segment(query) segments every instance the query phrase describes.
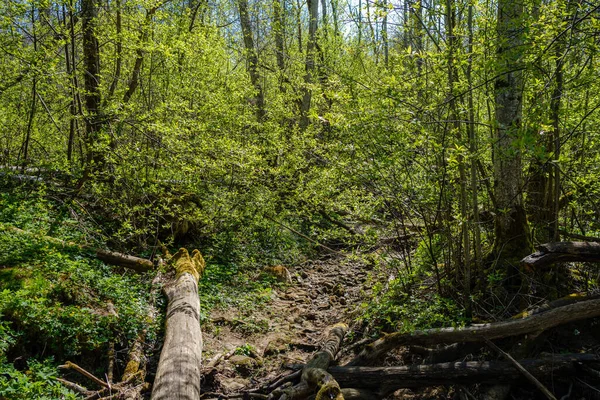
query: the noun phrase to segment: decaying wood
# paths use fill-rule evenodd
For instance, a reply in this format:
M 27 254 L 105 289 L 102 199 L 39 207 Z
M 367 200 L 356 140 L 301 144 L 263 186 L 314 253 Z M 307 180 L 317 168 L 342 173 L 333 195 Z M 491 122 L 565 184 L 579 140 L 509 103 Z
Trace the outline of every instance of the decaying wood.
M 115 265 L 134 270 L 134 271 L 142 273 L 152 270 L 154 265 L 152 261 L 134 256 L 124 254 L 101 249 L 95 249 L 89 246 L 80 246 L 81 248 L 94 251 L 96 258 L 108 264 Z
M 83 395 L 87 395 L 90 391 L 86 388 L 82 386 L 64 379 L 60 378 L 56 378 L 56 380 L 71 390 L 72 390 Z
M 353 366 L 368 365 L 393 349 L 401 346 L 414 345 L 428 346 L 446 343 L 469 342 L 481 342 L 486 339 L 494 339 L 522 335 L 532 332 L 540 332 L 556 326 L 593 317 L 600 316 L 600 299 L 584 301 L 548 310 L 539 314 L 528 316 L 524 318 L 461 328 L 449 328 L 433 329 L 408 333 L 393 333 L 385 336 L 366 346 L 347 366 Z
M 424 364 L 432 364 L 441 363 L 459 360 L 469 353 L 474 353 L 480 348 L 480 344 L 476 343 L 455 343 L 448 345 L 435 348 L 429 348 L 421 346 L 410 346 L 410 352 L 422 356 Z
M 327 369 L 342 387 L 351 387 L 379 391 L 384 387 L 389 392 L 402 388 L 411 388 L 431 386 L 482 383 L 495 383 L 516 380 L 522 377 L 521 373 L 516 369 L 512 363 L 504 361 L 473 361 L 469 362 L 462 362 L 392 367 L 358 367 L 336 366 Z M 591 354 L 566 354 L 540 359 L 521 360 L 520 364 L 535 376 L 540 377 L 546 377 L 553 373 L 561 372 L 561 377 L 576 373 L 575 363 L 593 362 L 600 359 L 599 355 Z M 386 394 L 379 392 L 379 396 Z
M 500 354 L 505 358 L 520 372 L 542 392 L 548 399 L 553 400 L 557 400 L 555 396 L 536 378 L 524 367 L 516 360 L 509 354 L 505 352 L 488 339 L 486 342 L 489 346 Z
M 340 400 L 344 400 L 340 386 L 327 370 L 332 361 L 334 360 L 339 350 L 342 341 L 348 329 L 347 324 L 337 324 L 331 328 L 324 344 L 319 352 L 317 352 L 305 366 L 302 371 L 300 383 L 288 389 L 282 391 L 280 400 L 300 399 L 305 398 L 317 391 L 315 400 L 333 399 Z
M 556 242 L 554 243 L 548 243 L 537 246 L 538 251 L 526 257 L 521 261 L 524 265 L 535 268 L 545 267 L 560 262 L 600 262 L 600 243 L 594 242 Z
M 372 392 L 364 389 L 342 388 L 342 393 L 344 400 L 377 400 L 381 397 Z
M 149 260 L 125 254 L 102 249 L 99 249 L 92 246 L 66 241 L 51 237 L 37 234 L 20 229 L 16 227 L 3 225 L 6 228 L 17 233 L 35 237 L 63 247 L 71 247 L 93 252 L 96 258 L 108 264 L 119 266 L 134 270 L 141 273 L 151 271 L 154 266 L 153 262 Z
M 165 339 L 161 353 L 151 398 L 155 400 L 168 399 L 200 399 L 200 391 L 202 340 L 200 325 L 200 306 L 198 292 L 198 281 L 205 270 L 205 263 L 199 251 L 195 249 L 191 257 L 186 249 L 182 248 L 173 257 L 171 261 L 175 268 L 176 276 L 163 288 L 168 300 L 167 312 L 165 322 Z
M 105 388 L 109 387 L 108 383 L 101 380 L 86 370 L 74 363 L 68 361 L 63 365 L 59 366 L 59 368 L 64 369 L 68 369 L 73 370 L 84 376 L 95 383 L 99 386 Z
M 525 317 L 541 313 L 551 309 L 583 301 L 586 301 L 600 298 L 600 294 L 590 295 L 586 293 L 571 293 L 571 294 L 549 302 L 546 302 L 534 308 L 529 310 L 525 310 L 511 317 L 511 319 L 521 319 Z

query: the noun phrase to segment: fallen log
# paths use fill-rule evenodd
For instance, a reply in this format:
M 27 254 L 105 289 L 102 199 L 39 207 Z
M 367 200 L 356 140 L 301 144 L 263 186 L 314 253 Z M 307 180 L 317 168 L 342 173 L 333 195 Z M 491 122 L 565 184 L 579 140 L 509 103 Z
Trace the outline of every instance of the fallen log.
M 119 266 L 133 270 L 142 273 L 147 272 L 153 269 L 154 263 L 150 260 L 117 252 L 96 248 L 92 246 L 67 241 L 26 231 L 13 226 L 2 225 L 2 227 L 13 232 L 34 237 L 62 247 L 70 247 L 94 253 L 95 257 L 107 264 Z
M 175 254 L 171 260 L 175 268 L 176 276 L 163 288 L 168 300 L 167 311 L 165 321 L 165 338 L 158 365 L 151 398 L 155 400 L 170 399 L 200 399 L 202 336 L 200 326 L 200 305 L 198 293 L 198 282 L 205 269 L 205 262 L 198 250 L 194 250 L 191 257 L 186 249 L 182 248 Z
M 375 390 L 381 396 L 401 388 L 412 388 L 445 385 L 506 382 L 521 379 L 523 374 L 516 369 L 512 363 L 503 361 L 471 361 L 469 362 L 461 362 L 390 367 L 356 367 L 340 366 L 330 367 L 328 371 L 342 387 L 350 386 L 355 388 Z M 576 373 L 576 364 L 599 361 L 600 357 L 595 354 L 568 354 L 564 355 L 556 355 L 546 358 L 521 360 L 520 364 L 536 377 L 542 378 L 558 372 L 565 375 Z
M 281 392 L 280 400 L 299 399 L 305 398 L 317 391 L 315 400 L 333 399 L 338 400 L 344 400 L 340 386 L 331 375 L 327 371 L 327 369 L 338 353 L 341 343 L 348 329 L 347 324 L 336 324 L 331 328 L 326 341 L 319 352 L 318 351 L 305 366 L 302 371 L 300 383 Z
M 560 262 L 600 262 L 600 243 L 594 242 L 556 242 L 554 243 L 548 243 L 537 246 L 538 251 L 522 259 L 521 263 L 528 267 L 535 268 L 545 267 Z
M 509 354 L 510 353 L 505 352 L 489 340 L 486 339 L 486 342 L 492 349 L 496 351 L 506 359 L 521 373 L 533 384 L 550 400 L 557 400 L 553 393 L 551 392 L 534 376 L 520 363 Z
M 346 365 L 351 366 L 368 365 L 389 351 L 400 346 L 415 345 L 428 346 L 441 344 L 479 342 L 489 339 L 494 339 L 522 335 L 533 332 L 540 332 L 556 326 L 584 319 L 600 316 L 600 299 L 595 299 L 562 306 L 520 319 L 477 325 L 461 328 L 448 328 L 432 329 L 407 333 L 393 333 L 385 336 L 368 345 L 351 361 Z

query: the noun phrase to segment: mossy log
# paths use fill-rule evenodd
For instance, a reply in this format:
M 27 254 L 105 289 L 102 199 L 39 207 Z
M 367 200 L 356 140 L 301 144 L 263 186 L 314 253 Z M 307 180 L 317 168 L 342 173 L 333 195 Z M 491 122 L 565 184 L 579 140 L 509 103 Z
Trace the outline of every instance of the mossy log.
M 335 358 L 339 350 L 342 341 L 348 329 L 347 324 L 336 324 L 330 330 L 326 340 L 322 347 L 303 368 L 300 383 L 283 391 L 279 399 L 282 400 L 299 399 L 306 398 L 315 392 L 317 392 L 315 399 L 320 400 L 328 399 L 343 400 L 344 398 L 340 386 L 331 375 L 327 371 L 328 367 Z
M 516 369 L 512 363 L 503 361 L 472 361 L 470 362 L 460 362 L 390 367 L 357 367 L 337 366 L 329 368 L 328 371 L 342 387 L 349 386 L 356 388 L 375 390 L 381 397 L 400 388 L 412 388 L 445 385 L 511 382 L 522 378 L 522 373 Z M 600 356 L 593 354 L 572 354 L 558 355 L 546 358 L 521 360 L 520 364 L 536 377 L 543 378 L 560 372 L 562 377 L 577 373 L 576 367 L 579 363 L 594 362 L 600 360 Z
M 66 241 L 51 237 L 37 234 L 20 229 L 16 227 L 3 225 L 5 226 L 0 226 L 17 233 L 34 237 L 59 246 L 77 248 L 86 251 L 94 252 L 95 257 L 107 264 L 119 266 L 134 270 L 141 273 L 147 272 L 153 269 L 154 265 L 151 260 L 125 254 L 102 249 L 99 249 L 92 246 Z
M 459 328 L 444 328 L 404 333 L 397 332 L 385 336 L 366 346 L 347 366 L 354 366 L 369 365 L 391 350 L 401 346 L 415 345 L 426 346 L 441 344 L 479 342 L 489 339 L 494 339 L 522 335 L 534 332 L 540 332 L 553 327 L 580 320 L 600 316 L 600 299 L 596 299 L 567 305 L 548 310 L 544 312 L 519 319 Z
M 168 300 L 167 312 L 165 322 L 165 338 L 158 366 L 151 398 L 155 400 L 169 399 L 178 400 L 195 400 L 200 398 L 202 338 L 200 326 L 200 305 L 198 293 L 198 282 L 204 271 L 205 263 L 199 251 L 194 249 L 191 258 L 186 249 L 182 248 L 175 254 L 171 260 L 175 268 L 175 277 L 163 287 Z
M 521 262 L 526 266 L 533 268 L 537 268 L 546 267 L 553 264 L 561 262 L 600 262 L 600 243 L 596 242 L 556 242 L 554 243 L 548 243 L 537 246 L 538 251 L 522 259 Z

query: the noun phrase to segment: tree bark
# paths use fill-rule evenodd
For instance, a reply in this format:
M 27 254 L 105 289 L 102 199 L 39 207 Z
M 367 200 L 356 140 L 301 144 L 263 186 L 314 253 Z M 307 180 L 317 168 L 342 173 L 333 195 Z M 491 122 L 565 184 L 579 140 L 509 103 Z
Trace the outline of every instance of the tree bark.
M 552 309 L 539 314 L 528 316 L 522 319 L 505 321 L 462 328 L 449 328 L 433 329 L 408 333 L 392 333 L 377 340 L 369 345 L 347 365 L 352 366 L 368 365 L 382 356 L 389 351 L 400 346 L 413 345 L 420 345 L 425 346 L 445 343 L 470 342 L 481 342 L 486 339 L 494 339 L 521 335 L 533 332 L 540 332 L 556 326 L 584 319 L 600 316 L 600 298 L 568 305 Z
M 497 61 L 497 78 L 495 83 L 496 125 L 493 152 L 494 176 L 494 191 L 497 209 L 495 221 L 495 239 L 493 253 L 493 258 L 500 261 L 503 267 L 509 268 L 512 259 L 518 260 L 531 252 L 528 224 L 523 204 L 522 189 L 522 171 L 519 141 L 522 119 L 523 75 L 522 67 L 523 46 L 522 29 L 523 0 L 499 0 L 497 27 L 498 40 Z
M 339 385 L 327 370 L 330 364 L 335 358 L 339 350 L 342 341 L 349 327 L 344 324 L 336 324 L 330 331 L 326 341 L 322 347 L 304 367 L 301 376 L 301 382 L 293 387 L 283 391 L 280 400 L 296 399 L 305 397 L 317 391 L 316 400 L 329 399 L 343 400 L 344 398 Z
M 522 263 L 529 267 L 535 268 L 546 267 L 558 262 L 600 262 L 600 243 L 594 242 L 558 242 L 542 244 L 537 247 L 538 251 L 522 259 Z
M 248 0 L 238 0 L 240 19 L 247 61 L 247 71 L 250 76 L 251 82 L 257 93 L 254 99 L 257 109 L 257 119 L 261 122 L 265 116 L 265 103 L 264 92 L 260 80 L 260 75 L 258 71 L 258 55 L 254 40 L 248 9 Z
M 164 291 L 168 299 L 167 313 L 165 322 L 166 328 L 164 343 L 159 362 L 151 398 L 155 400 L 164 399 L 195 400 L 200 398 L 201 359 L 202 345 L 202 338 L 200 326 L 200 304 L 198 294 L 198 281 L 204 271 L 205 263 L 199 251 L 194 249 L 191 258 L 186 249 L 182 248 L 172 259 L 176 273 L 175 277 L 165 286 Z
M 98 147 L 98 142 L 102 125 L 100 105 L 101 105 L 100 86 L 100 58 L 99 45 L 95 31 L 97 23 L 98 13 L 96 2 L 98 0 L 82 0 L 81 9 L 81 15 L 83 39 L 84 69 L 84 86 L 85 92 L 84 97 L 87 114 L 85 118 L 87 154 L 86 159 L 86 166 L 83 177 L 80 182 L 79 187 L 89 178 L 90 173 L 99 169 L 102 162 L 102 154 Z
M 394 367 L 354 367 L 340 366 L 332 367 L 328 370 L 341 386 L 349 386 L 377 390 L 379 395 L 386 395 L 380 391 L 389 392 L 402 388 L 410 388 L 441 385 L 470 384 L 477 383 L 495 383 L 522 378 L 522 373 L 515 368 L 512 363 L 501 361 L 472 361 L 421 365 L 414 365 Z M 543 377 L 559 371 L 565 375 L 575 373 L 574 363 L 600 361 L 600 357 L 594 354 L 572 354 L 560 355 L 556 354 L 549 358 L 521 360 L 520 364 L 536 377 Z
M 311 86 L 314 80 L 315 58 L 317 36 L 318 20 L 318 0 L 308 0 L 309 16 L 309 23 L 308 40 L 306 54 L 305 69 L 306 73 L 304 79 L 305 86 L 303 92 L 300 107 L 301 114 L 300 118 L 300 128 L 303 130 L 307 128 L 309 124 L 309 117 L 308 115 L 310 110 L 312 97 L 312 91 Z

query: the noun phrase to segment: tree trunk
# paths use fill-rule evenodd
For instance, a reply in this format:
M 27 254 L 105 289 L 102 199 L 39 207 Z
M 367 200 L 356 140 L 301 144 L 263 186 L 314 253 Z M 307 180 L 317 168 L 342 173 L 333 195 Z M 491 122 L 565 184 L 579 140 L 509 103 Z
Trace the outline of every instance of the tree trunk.
M 315 67 L 316 38 L 318 23 L 318 0 L 308 0 L 309 16 L 309 25 L 307 49 L 306 55 L 305 68 L 306 73 L 304 79 L 305 86 L 303 91 L 303 95 L 301 101 L 301 115 L 300 126 L 303 130 L 307 128 L 309 124 L 309 118 L 308 116 L 311 104 L 312 92 L 311 86 L 314 80 L 313 76 Z
M 186 249 L 182 248 L 172 259 L 176 273 L 175 277 L 165 286 L 164 291 L 168 299 L 168 304 L 165 325 L 165 338 L 158 366 L 151 399 L 196 400 L 200 398 L 202 337 L 200 326 L 200 305 L 198 293 L 198 281 L 204 271 L 205 263 L 199 251 L 195 249 L 191 258 Z
M 251 82 L 257 93 L 254 99 L 257 109 L 257 120 L 262 121 L 265 115 L 264 92 L 260 80 L 260 76 L 258 70 L 258 56 L 253 36 L 248 9 L 248 0 L 238 0 L 240 19 L 246 53 L 247 63 L 247 71 L 250 76 Z
M 498 361 L 473 361 L 422 365 L 414 365 L 394 367 L 354 367 L 340 366 L 332 367 L 328 370 L 340 385 L 377 390 L 381 396 L 401 388 L 409 388 L 444 385 L 504 382 L 521 378 L 522 374 L 510 362 Z M 574 363 L 599 361 L 600 357 L 594 354 L 570 354 L 562 355 L 556 354 L 551 357 L 542 359 L 520 360 L 520 364 L 536 377 L 544 377 L 560 371 L 562 376 L 575 373 Z
M 400 346 L 413 345 L 435 345 L 444 343 L 471 342 L 480 342 L 486 339 L 494 339 L 521 335 L 533 332 L 540 332 L 556 326 L 584 319 L 600 316 L 600 300 L 589 300 L 552 309 L 539 314 L 528 316 L 522 319 L 505 321 L 462 328 L 449 328 L 433 329 L 422 331 L 416 331 L 408 333 L 392 333 L 377 340 L 369 345 L 347 365 L 353 366 L 368 365 L 382 356 L 389 351 Z
M 537 247 L 538 251 L 522 259 L 522 263 L 533 268 L 545 267 L 560 262 L 600 262 L 600 243 L 594 242 L 558 242 L 554 243 L 547 243 Z
M 495 83 L 496 109 L 496 125 L 493 149 L 494 179 L 494 192 L 496 201 L 495 236 L 493 259 L 502 262 L 501 266 L 508 269 L 512 262 L 521 258 L 530 253 L 531 245 L 527 220 L 523 204 L 521 159 L 519 141 L 521 127 L 523 78 L 522 63 L 523 52 L 522 25 L 523 5 L 522 0 L 499 0 L 497 28 L 498 39 L 497 62 L 497 78 Z
M 83 176 L 78 185 L 80 188 L 89 178 L 91 173 L 101 169 L 102 159 L 102 153 L 99 147 L 100 132 L 102 127 L 102 122 L 100 108 L 101 103 L 100 88 L 100 60 L 99 45 L 95 31 L 98 15 L 96 0 L 82 0 L 81 7 L 82 32 L 84 63 L 84 87 L 85 91 L 84 96 L 87 114 L 85 117 L 87 154 L 86 155 L 86 163 Z

